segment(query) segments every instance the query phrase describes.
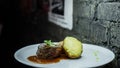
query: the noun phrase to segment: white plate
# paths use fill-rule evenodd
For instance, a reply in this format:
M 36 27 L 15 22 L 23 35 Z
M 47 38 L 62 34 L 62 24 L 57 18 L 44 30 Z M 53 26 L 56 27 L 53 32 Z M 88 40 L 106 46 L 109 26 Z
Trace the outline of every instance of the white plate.
M 27 46 L 24 47 L 16 51 L 14 55 L 15 59 L 21 63 L 22 63 L 29 66 L 36 67 L 45 68 L 43 67 L 48 68 L 82 68 L 80 67 L 84 68 L 93 67 L 97 67 L 107 64 L 112 61 L 115 57 L 114 53 L 110 50 L 106 48 L 101 47 L 96 45 L 88 44 L 83 43 L 83 52 L 81 56 L 82 56 L 81 58 L 72 60 L 68 59 L 70 60 L 66 59 L 68 60 L 61 60 L 61 61 L 57 63 L 47 64 L 40 64 L 34 63 L 28 60 L 27 57 L 31 56 L 36 54 L 37 48 L 39 44 L 35 44 Z M 42 44 L 41 42 L 40 44 Z

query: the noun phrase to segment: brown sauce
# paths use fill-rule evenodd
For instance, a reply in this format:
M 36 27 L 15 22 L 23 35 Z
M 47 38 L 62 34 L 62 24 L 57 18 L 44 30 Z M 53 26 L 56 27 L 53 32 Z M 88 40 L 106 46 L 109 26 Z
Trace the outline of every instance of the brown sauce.
M 36 55 L 32 56 L 29 56 L 27 59 L 32 62 L 41 64 L 45 64 L 56 63 L 60 61 L 60 60 L 64 60 L 69 58 L 64 55 L 66 54 L 61 54 L 61 56 L 53 59 L 41 59 L 37 58 L 37 56 Z

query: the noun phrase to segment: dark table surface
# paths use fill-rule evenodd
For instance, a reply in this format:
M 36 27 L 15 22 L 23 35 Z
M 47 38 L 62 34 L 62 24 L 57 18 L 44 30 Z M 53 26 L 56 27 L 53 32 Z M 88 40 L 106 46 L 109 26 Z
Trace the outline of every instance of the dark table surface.
M 19 62 L 14 58 L 14 54 L 16 50 L 20 48 L 21 47 L 11 47 L 13 46 L 8 44 L 8 46 L 5 46 L 7 45 L 2 46 L 1 50 L 2 54 L 1 52 L 1 58 L 2 62 L 1 63 L 3 64 L 1 64 L 3 68 L 9 67 L 18 68 L 33 68 L 28 66 L 27 66 Z M 0 44 L 1 45 L 2 45 L 4 44 Z

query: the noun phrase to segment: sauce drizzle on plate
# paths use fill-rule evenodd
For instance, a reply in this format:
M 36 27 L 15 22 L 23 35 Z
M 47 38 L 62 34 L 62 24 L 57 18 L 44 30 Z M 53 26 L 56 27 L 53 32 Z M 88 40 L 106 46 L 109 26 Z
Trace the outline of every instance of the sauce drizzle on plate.
M 60 60 L 70 59 L 68 57 L 67 58 L 65 54 L 61 54 L 59 57 L 52 59 L 41 59 L 36 56 L 37 55 L 29 56 L 27 59 L 30 61 L 36 63 L 43 64 L 47 64 L 60 62 Z

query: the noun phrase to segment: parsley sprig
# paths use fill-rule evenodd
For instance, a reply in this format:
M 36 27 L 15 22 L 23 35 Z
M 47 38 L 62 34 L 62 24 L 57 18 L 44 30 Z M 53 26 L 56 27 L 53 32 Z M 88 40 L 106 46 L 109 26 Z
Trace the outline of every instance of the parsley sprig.
M 50 40 L 44 40 L 44 43 L 49 46 L 54 46 L 53 42 Z

